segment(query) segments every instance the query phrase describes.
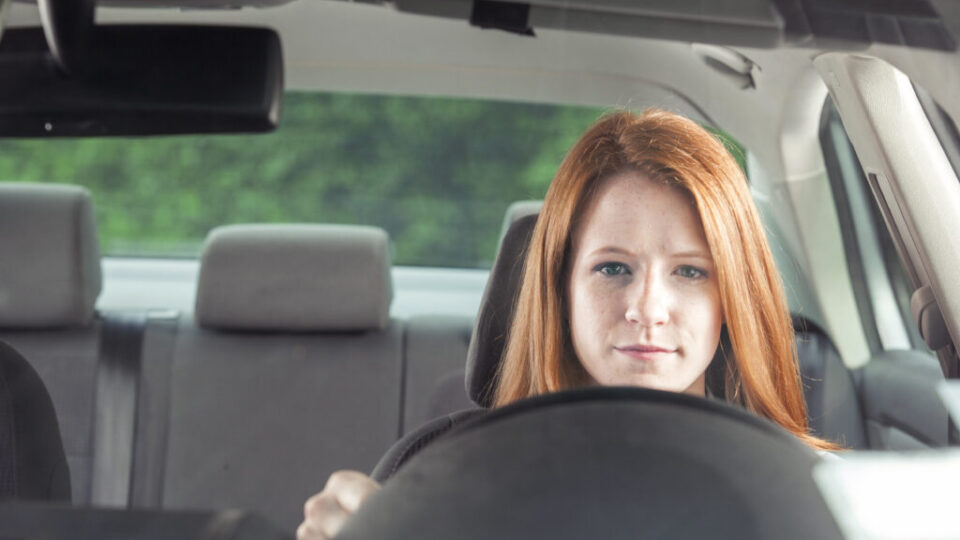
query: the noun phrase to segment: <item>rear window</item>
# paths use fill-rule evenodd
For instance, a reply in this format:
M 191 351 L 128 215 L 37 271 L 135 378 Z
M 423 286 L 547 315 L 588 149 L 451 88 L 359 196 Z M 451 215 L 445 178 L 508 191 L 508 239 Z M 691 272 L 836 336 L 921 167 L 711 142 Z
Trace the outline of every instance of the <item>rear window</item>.
M 93 193 L 104 254 L 118 256 L 195 257 L 208 230 L 229 223 L 312 222 L 366 224 L 385 228 L 392 238 L 394 265 L 489 268 L 505 210 L 513 200 L 541 199 L 567 149 L 605 109 L 460 99 L 287 92 L 280 129 L 272 134 L 98 139 L 0 140 L 0 180 L 67 183 L 85 185 Z M 744 152 L 734 141 L 719 134 L 742 163 Z

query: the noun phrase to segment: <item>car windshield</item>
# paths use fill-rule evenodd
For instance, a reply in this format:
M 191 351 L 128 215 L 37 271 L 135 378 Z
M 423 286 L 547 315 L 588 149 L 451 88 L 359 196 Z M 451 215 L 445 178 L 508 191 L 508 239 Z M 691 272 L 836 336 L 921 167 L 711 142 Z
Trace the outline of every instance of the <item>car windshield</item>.
M 506 207 L 516 201 L 541 199 L 565 153 L 579 135 L 607 110 L 603 108 L 435 97 L 414 97 L 292 91 L 285 93 L 282 124 L 274 133 L 263 135 L 176 136 L 123 139 L 0 140 L 0 178 L 22 181 L 82 185 L 97 199 L 97 218 L 103 254 L 115 257 L 198 257 L 204 236 L 214 227 L 225 224 L 315 222 L 379 226 L 390 234 L 394 265 L 490 269 Z M 744 165 L 745 150 L 727 135 L 723 138 Z
M 504 211 L 513 201 L 542 198 L 562 156 L 578 135 L 604 111 L 599 108 L 515 103 L 446 98 L 383 96 L 292 91 L 285 94 L 282 124 L 275 133 L 264 135 L 193 136 L 134 139 L 6 140 L 0 143 L 0 177 L 22 181 L 82 184 L 96 197 L 103 253 L 112 256 L 196 257 L 208 230 L 222 224 L 314 222 L 360 224 L 381 226 L 391 234 L 394 264 L 409 266 L 490 268 Z
M 960 302 L 950 269 L 960 258 L 946 232 L 960 225 L 957 192 L 960 16 L 945 2 L 844 3 L 563 2 L 262 0 L 102 0 L 92 21 L 57 47 L 47 0 L 0 1 L 0 133 L 0 183 L 0 339 L 35 370 L 60 435 L 53 448 L 60 500 L 74 505 L 162 511 L 243 509 L 290 535 L 304 519 L 304 502 L 341 469 L 380 474 L 401 448 L 428 446 L 411 435 L 429 421 L 456 427 L 459 411 L 496 409 L 492 395 L 506 377 L 507 345 L 536 357 L 556 344 L 565 363 L 585 369 L 573 323 L 603 335 L 632 312 L 612 316 L 628 287 L 596 296 L 588 317 L 572 315 L 574 290 L 600 275 L 624 280 L 643 265 L 615 257 L 580 265 L 594 273 L 573 280 L 575 234 L 585 227 L 587 211 L 576 206 L 563 235 L 535 231 L 540 206 L 570 148 L 599 120 L 627 111 L 663 110 L 688 118 L 724 147 L 746 182 L 741 200 L 724 199 L 723 211 L 742 219 L 717 245 L 706 199 L 687 217 L 686 198 L 661 216 L 675 228 L 614 213 L 598 230 L 645 249 L 639 234 L 615 236 L 629 225 L 648 232 L 663 246 L 705 234 L 716 251 L 740 264 L 769 243 L 764 279 L 731 275 L 715 253 L 671 269 L 672 301 L 712 278 L 744 282 L 701 305 L 690 295 L 676 312 L 717 330 L 705 357 L 701 394 L 792 432 L 797 442 L 845 456 L 955 447 L 959 438 L 939 394 L 960 372 L 956 346 Z M 254 27 L 277 33 L 282 81 L 275 130 L 170 134 L 184 110 L 221 111 L 251 91 L 202 78 L 212 56 L 170 46 L 173 71 L 145 49 L 139 66 L 133 51 L 86 48 L 73 39 L 111 45 L 104 28 L 137 35 L 157 32 L 141 25 L 180 28 L 198 39 L 215 28 Z M 740 369 L 756 355 L 774 356 L 771 341 L 746 352 L 733 307 L 741 299 L 781 294 L 785 363 L 769 371 Z M 687 350 L 630 334 L 628 346 L 606 347 L 642 362 Z M 236 43 L 218 57 L 239 79 L 260 60 Z M 201 96 L 207 83 L 218 89 L 213 103 L 150 111 L 171 95 Z M 115 111 L 142 134 L 99 136 L 97 125 Z M 559 253 L 536 294 L 529 253 Z M 519 325 L 554 329 L 518 344 L 509 340 Z M 796 401 L 755 389 L 789 379 Z M 679 136 L 647 141 L 640 162 L 660 146 L 681 146 Z M 89 133 L 62 137 L 51 127 L 62 120 Z M 93 49 L 118 62 L 106 68 L 83 56 Z M 577 387 L 530 384 L 531 396 Z M 679 168 L 656 171 L 672 185 L 687 172 Z M 774 325 L 757 319 L 751 328 L 767 337 Z M 118 91 L 128 69 L 144 78 Z M 755 399 L 760 393 L 783 406 L 764 409 Z M 553 369 L 532 361 L 528 378 Z M 831 507 L 853 515 L 859 511 L 831 498 Z M 0 370 L 0 421 L 5 410 Z M 774 309 L 757 299 L 756 312 Z

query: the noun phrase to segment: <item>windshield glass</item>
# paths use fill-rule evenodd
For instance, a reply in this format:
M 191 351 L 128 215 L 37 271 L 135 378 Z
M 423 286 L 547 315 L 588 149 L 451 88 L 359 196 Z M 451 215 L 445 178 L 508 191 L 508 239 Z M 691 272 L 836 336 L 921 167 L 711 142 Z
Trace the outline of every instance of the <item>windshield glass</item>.
M 0 178 L 7 180 L 80 184 L 89 189 L 97 203 L 97 216 L 103 253 L 114 256 L 197 257 L 205 234 L 216 226 L 234 223 L 318 222 L 375 225 L 389 231 L 394 265 L 475 268 L 490 267 L 505 210 L 512 201 L 541 198 L 570 144 L 606 109 L 436 97 L 412 97 L 310 92 L 287 92 L 280 129 L 268 135 L 195 136 L 106 139 L 0 140 Z
M 488 267 L 495 251 L 497 237 L 506 207 L 515 200 L 541 198 L 569 144 L 604 111 L 595 108 L 525 104 L 461 99 L 287 92 L 280 129 L 267 135 L 161 137 L 133 139 L 80 139 L 0 141 L 0 179 L 81 184 L 91 190 L 96 201 L 103 252 L 110 255 L 196 256 L 205 234 L 216 226 L 233 223 L 325 222 L 376 225 L 387 230 L 393 242 L 393 262 L 400 265 L 463 267 Z

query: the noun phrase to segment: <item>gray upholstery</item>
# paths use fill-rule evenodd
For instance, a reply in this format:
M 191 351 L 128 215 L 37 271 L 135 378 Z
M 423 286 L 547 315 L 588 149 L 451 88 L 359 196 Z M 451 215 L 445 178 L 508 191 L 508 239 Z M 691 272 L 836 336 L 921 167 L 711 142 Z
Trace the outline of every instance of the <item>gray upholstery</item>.
M 858 370 L 864 412 L 869 440 L 871 448 L 890 450 L 907 450 L 947 446 L 949 442 L 949 418 L 948 413 L 937 391 L 937 387 L 945 379 L 937 358 L 928 353 L 911 350 L 892 350 L 882 352 L 875 356 L 863 367 Z
M 329 474 L 338 469 L 369 470 L 400 433 L 404 327 L 388 318 L 391 290 L 386 235 L 380 228 L 309 225 L 250 225 L 219 228 L 210 234 L 201 264 L 196 319 L 181 318 L 173 348 L 166 399 L 162 387 L 147 404 L 155 419 L 169 426 L 164 435 L 153 430 L 153 439 L 166 441 L 166 453 L 152 457 L 164 462 L 142 471 L 147 479 L 162 469 L 163 479 L 142 490 L 134 488 L 135 499 L 167 508 L 244 508 L 254 510 L 292 531 L 302 519 L 302 502 L 322 488 Z M 168 402 L 166 418 L 158 400 Z M 152 369 L 153 377 L 164 377 L 161 370 Z
M 338 334 L 231 333 L 200 330 L 187 318 L 181 322 L 174 351 L 170 387 L 170 406 L 162 500 L 164 508 L 242 508 L 255 510 L 292 532 L 302 519 L 303 501 L 323 487 L 329 474 L 338 469 L 370 470 L 398 435 L 401 377 L 402 329 L 394 323 L 382 331 Z
M 100 325 L 94 317 L 94 305 L 101 288 L 100 252 L 91 196 L 85 189 L 73 186 L 24 183 L 0 183 L 0 251 L 17 255 L 0 257 L 0 337 L 20 352 L 36 370 L 49 392 L 59 423 L 62 441 L 70 471 L 73 503 L 83 504 L 89 501 L 93 417 Z
M 501 242 L 506 235 L 510 227 L 514 222 L 523 217 L 532 215 L 537 216 L 542 208 L 543 200 L 524 200 L 512 203 L 505 212 L 504 219 L 501 228 L 500 238 Z
M 91 197 L 85 189 L 73 186 L 20 183 L 0 183 L 0 252 L 5 254 L 0 260 L 0 328 L 46 328 L 82 326 L 90 323 L 94 312 L 94 304 L 101 289 L 100 253 Z
M 86 504 L 90 498 L 90 473 L 92 465 L 92 434 L 99 337 L 99 322 L 88 328 L 67 329 L 63 330 L 5 331 L 0 332 L 0 337 L 20 352 L 29 361 L 45 384 L 52 400 L 59 424 L 62 442 L 70 471 L 71 497 L 74 504 Z
M 352 331 L 382 329 L 388 324 L 392 292 L 387 234 L 382 229 L 362 226 L 293 224 L 289 225 L 236 225 L 217 228 L 208 235 L 202 257 L 195 313 L 198 324 L 203 327 L 227 330 L 281 331 Z
M 141 375 L 137 407 L 137 427 L 134 441 L 129 504 L 137 508 L 155 508 L 160 506 L 162 499 L 170 408 L 170 381 L 172 374 L 173 352 L 176 341 L 180 314 L 173 311 L 151 313 L 143 333 L 143 349 L 141 357 Z
M 519 290 L 522 271 L 528 245 L 538 216 L 529 214 L 520 217 L 511 223 L 502 240 L 484 292 L 469 348 L 466 364 L 466 388 L 472 401 L 479 405 L 489 407 L 492 403 L 493 382 L 506 342 L 516 296 Z
M 405 359 L 403 433 L 408 432 L 440 415 L 472 406 L 464 388 L 463 370 L 473 322 L 472 318 L 462 317 L 418 316 L 406 320 L 404 352 Z
M 863 416 L 854 379 L 850 371 L 844 364 L 832 341 L 824 331 L 806 319 L 795 317 L 796 341 L 798 357 L 810 428 L 814 435 L 830 440 L 850 449 L 865 449 L 869 447 Z
M 14 349 L 0 340 L 0 500 L 11 498 L 15 499 L 70 502 L 70 485 L 69 472 L 53 405 L 44 384 L 30 364 Z

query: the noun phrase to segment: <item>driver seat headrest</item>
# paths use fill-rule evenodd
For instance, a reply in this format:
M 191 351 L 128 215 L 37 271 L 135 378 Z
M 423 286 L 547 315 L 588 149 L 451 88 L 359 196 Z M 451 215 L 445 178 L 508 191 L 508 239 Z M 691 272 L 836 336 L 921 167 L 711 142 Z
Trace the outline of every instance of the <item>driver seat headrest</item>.
M 494 383 L 506 342 L 520 285 L 525 258 L 538 215 L 534 212 L 520 215 L 508 226 L 504 234 L 484 291 L 467 354 L 465 382 L 467 392 L 471 400 L 480 406 L 487 407 L 492 406 Z

